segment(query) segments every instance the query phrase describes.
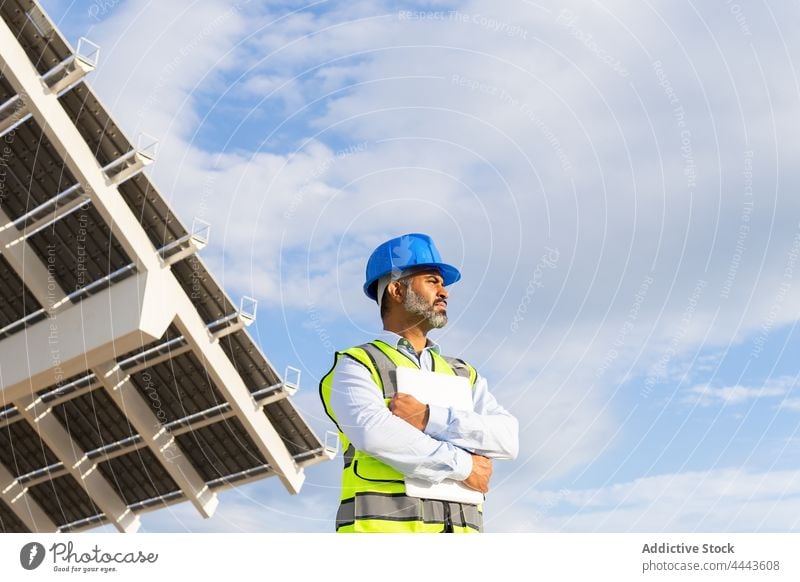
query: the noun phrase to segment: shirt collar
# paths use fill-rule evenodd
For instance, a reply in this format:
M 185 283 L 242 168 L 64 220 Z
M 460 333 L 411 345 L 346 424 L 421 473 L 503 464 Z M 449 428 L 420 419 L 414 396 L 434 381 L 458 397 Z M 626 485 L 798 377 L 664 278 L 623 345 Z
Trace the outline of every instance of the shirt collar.
M 380 334 L 378 338 L 393 347 L 398 349 L 405 348 L 407 351 L 416 352 L 410 342 L 398 334 L 384 329 Z M 438 354 L 440 354 L 440 345 L 427 336 L 425 350 L 429 350 Z

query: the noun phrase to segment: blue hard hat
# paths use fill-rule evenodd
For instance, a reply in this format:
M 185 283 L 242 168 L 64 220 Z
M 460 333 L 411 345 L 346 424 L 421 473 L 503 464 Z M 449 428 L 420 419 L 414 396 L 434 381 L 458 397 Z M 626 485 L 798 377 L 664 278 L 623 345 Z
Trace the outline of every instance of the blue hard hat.
M 461 277 L 459 270 L 448 264 L 443 263 L 439 251 L 430 236 L 418 233 L 411 233 L 386 241 L 375 249 L 368 260 L 366 268 L 366 278 L 363 288 L 366 295 L 371 299 L 377 301 L 377 284 L 379 279 L 385 275 L 416 267 L 428 267 L 438 269 L 446 286 L 458 281 Z

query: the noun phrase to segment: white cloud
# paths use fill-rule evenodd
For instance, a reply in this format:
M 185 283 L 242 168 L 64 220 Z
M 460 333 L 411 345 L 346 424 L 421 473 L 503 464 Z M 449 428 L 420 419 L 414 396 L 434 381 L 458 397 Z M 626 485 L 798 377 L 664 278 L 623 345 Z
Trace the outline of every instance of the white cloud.
M 683 403 L 707 406 L 718 404 L 727 405 L 736 405 L 752 400 L 777 397 L 786 395 L 796 384 L 797 378 L 793 376 L 783 376 L 774 379 L 770 379 L 761 386 L 749 386 L 737 385 L 718 387 L 713 387 L 706 383 L 695 385 L 688 389 Z M 791 404 L 796 398 L 783 401 L 782 407 L 791 408 Z
M 787 398 L 780 402 L 779 407 L 783 409 L 800 412 L 800 398 Z
M 240 42 L 246 19 L 246 8 L 238 9 L 236 4 L 213 0 L 196 1 L 190 6 L 177 3 L 154 3 L 143 0 L 129 0 L 114 7 L 104 21 L 93 28 L 92 39 L 101 45 L 102 62 L 90 81 L 129 134 L 144 130 L 160 137 L 175 132 L 187 134 L 198 121 L 191 100 L 193 91 L 204 86 L 232 67 L 229 52 Z

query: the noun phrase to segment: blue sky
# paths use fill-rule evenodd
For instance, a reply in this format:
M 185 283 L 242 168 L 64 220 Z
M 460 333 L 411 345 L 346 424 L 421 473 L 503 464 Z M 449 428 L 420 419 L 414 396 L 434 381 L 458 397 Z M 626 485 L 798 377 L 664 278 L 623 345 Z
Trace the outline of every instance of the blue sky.
M 187 224 L 197 215 L 212 223 L 212 243 L 202 254 L 231 295 L 259 298 L 259 318 L 253 332 L 276 367 L 301 367 L 304 379 L 295 403 L 320 435 L 330 428 L 317 401 L 316 383 L 329 367 L 333 350 L 367 340 L 380 327 L 376 309 L 360 292 L 366 256 L 380 241 L 405 232 L 429 232 L 465 277 L 451 289 L 451 324 L 436 337 L 448 353 L 461 355 L 479 368 L 502 403 L 520 417 L 522 447 L 518 461 L 496 464 L 493 493 L 485 506 L 489 531 L 796 531 L 800 512 L 800 394 L 797 365 L 800 294 L 800 211 L 797 164 L 800 83 L 795 65 L 800 7 L 794 4 L 599 2 L 315 2 L 74 2 L 45 0 L 43 4 L 73 44 L 83 35 L 101 45 L 101 63 L 90 82 L 129 136 L 146 131 L 162 140 L 151 178 Z M 292 498 L 272 479 L 224 493 L 216 517 L 204 521 L 186 504 L 150 514 L 142 521 L 148 531 L 330 531 L 338 494 L 339 460 L 309 469 L 303 492 Z

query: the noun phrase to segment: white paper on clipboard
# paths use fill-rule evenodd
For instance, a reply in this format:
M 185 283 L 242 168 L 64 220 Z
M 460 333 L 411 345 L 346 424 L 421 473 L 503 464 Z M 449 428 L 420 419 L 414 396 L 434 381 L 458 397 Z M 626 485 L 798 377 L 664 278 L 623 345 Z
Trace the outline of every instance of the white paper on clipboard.
M 415 368 L 397 367 L 397 391 L 410 394 L 422 403 L 445 407 L 452 407 L 458 410 L 473 410 L 472 391 L 468 378 L 424 371 Z M 405 483 L 407 496 L 442 500 L 473 504 L 481 504 L 484 500 L 483 493 L 470 488 L 455 480 L 447 479 L 437 484 L 415 478 L 406 478 Z

